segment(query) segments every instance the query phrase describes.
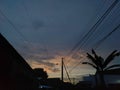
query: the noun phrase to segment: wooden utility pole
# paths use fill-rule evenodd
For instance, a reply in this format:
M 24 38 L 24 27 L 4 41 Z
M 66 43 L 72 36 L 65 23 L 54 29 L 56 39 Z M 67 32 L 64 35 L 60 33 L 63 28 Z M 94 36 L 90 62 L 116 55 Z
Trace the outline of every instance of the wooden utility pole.
M 61 79 L 63 82 L 63 59 L 65 58 L 62 58 L 61 63 Z

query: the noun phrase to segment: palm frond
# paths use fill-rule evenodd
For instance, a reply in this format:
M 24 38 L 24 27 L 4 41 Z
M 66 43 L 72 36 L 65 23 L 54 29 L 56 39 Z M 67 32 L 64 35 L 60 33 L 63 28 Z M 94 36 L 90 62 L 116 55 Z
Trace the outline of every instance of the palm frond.
M 96 59 L 96 63 L 101 69 L 103 66 L 104 59 L 100 56 L 98 56 L 94 50 L 95 49 L 92 49 L 92 53 L 94 56 L 95 61 Z
M 120 68 L 120 64 L 114 64 L 116 65 L 112 65 L 104 69 L 106 70 L 104 71 L 109 70 L 113 68 Z
M 119 52 L 114 55 L 119 56 L 120 56 L 120 52 Z
M 101 68 L 103 68 L 104 59 L 101 57 L 100 57 L 96 60 L 98 60 L 98 63 Z
M 99 57 L 94 50 L 95 49 L 92 49 L 92 53 L 97 60 Z
M 87 57 L 97 66 L 99 66 L 96 59 L 91 55 L 88 53 L 87 52 Z
M 113 60 L 115 56 L 118 56 L 118 54 L 117 52 L 116 54 L 117 50 L 114 50 L 105 60 L 103 66 L 104 68 Z

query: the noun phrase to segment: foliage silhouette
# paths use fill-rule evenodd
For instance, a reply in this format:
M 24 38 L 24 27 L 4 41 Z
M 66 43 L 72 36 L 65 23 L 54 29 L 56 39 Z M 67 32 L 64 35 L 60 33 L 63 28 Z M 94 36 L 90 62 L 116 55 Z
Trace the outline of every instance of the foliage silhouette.
M 35 68 L 34 71 L 34 75 L 35 73 L 36 77 L 43 79 L 47 79 L 48 77 L 48 76 L 47 72 L 42 69 L 43 68 Z
M 89 59 L 90 60 L 93 62 L 84 62 L 81 64 L 87 64 L 91 66 L 96 69 L 96 75 L 100 76 L 99 77 L 99 83 L 97 83 L 97 86 L 104 87 L 106 87 L 104 77 L 104 72 L 106 72 L 108 70 L 115 68 L 120 68 L 120 64 L 117 64 L 108 66 L 114 59 L 116 56 L 120 56 L 120 52 L 119 52 L 116 50 L 115 50 L 109 55 L 108 56 L 106 59 L 103 59 L 100 55 L 99 57 L 93 49 L 92 50 L 92 54 L 94 55 L 92 55 L 88 53 L 87 52 L 87 56 Z

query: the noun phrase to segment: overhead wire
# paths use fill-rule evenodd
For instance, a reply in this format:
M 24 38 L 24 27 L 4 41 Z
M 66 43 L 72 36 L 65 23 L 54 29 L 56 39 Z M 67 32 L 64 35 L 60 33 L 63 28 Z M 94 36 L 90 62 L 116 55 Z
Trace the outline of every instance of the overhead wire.
M 92 27 L 85 35 L 80 41 L 77 45 L 79 44 L 80 46 L 79 47 L 76 51 L 76 52 L 80 50 L 83 45 L 89 40 L 87 39 L 91 39 L 90 38 L 95 31 L 97 31 L 97 29 L 99 26 L 107 16 L 116 5 L 117 4 L 119 0 L 115 0 L 112 4 L 105 12 L 101 17 Z M 82 45 L 80 45 L 80 44 L 81 44 Z
M 84 40 L 82 44 L 79 46 L 78 50 L 80 50 L 83 45 L 88 41 L 95 31 L 97 31 L 97 29 L 99 26 L 108 15 L 111 11 L 117 4 L 119 1 L 120 0 L 115 0 L 112 4 L 104 13 L 101 17 L 92 27 L 86 35 L 85 34 L 86 40 L 84 37 L 83 41 Z
M 26 5 L 25 0 L 20 1 L 22 2 L 22 5 L 26 13 L 27 18 L 30 20 L 32 19 L 30 18 L 31 16 L 29 13 L 28 9 Z
M 69 74 L 65 65 L 63 61 L 63 65 L 65 69 L 68 79 L 70 82 L 71 84 L 71 80 Z
M 28 44 L 32 46 L 29 40 L 23 35 L 15 24 L 9 19 L 7 15 L 6 16 L 0 8 L 0 13 L 5 19 L 12 27 L 22 38 L 25 42 L 30 43 Z M 48 57 L 48 52 L 47 47 L 45 47 L 46 53 L 47 51 L 47 55 Z M 27 11 L 27 10 L 24 5 L 23 3 L 23 5 L 26 10 L 24 11 Z M 29 14 L 30 13 L 26 12 L 27 14 L 28 16 Z M 29 17 L 30 19 L 30 16 Z M 0 33 L 1 33 L 1 32 L 0 31 Z M 47 58 L 47 57 L 46 56 L 46 58 Z
M 82 61 L 79 62 L 69 70 L 69 73 L 71 73 L 76 67 L 82 63 Z
M 32 23 L 33 21 L 31 18 L 31 13 L 30 15 L 27 5 L 26 7 L 26 3 L 25 0 L 22 0 L 22 5 L 26 13 L 26 15 L 29 21 Z M 45 40 L 42 40 L 43 46 L 44 50 L 45 48 L 46 54 L 46 58 L 45 56 L 46 60 L 49 56 L 49 54 L 47 46 L 44 41 Z
M 120 28 L 120 24 L 116 27 L 110 32 L 100 40 L 96 43 L 94 49 L 97 49 L 106 39 L 112 35 L 115 31 L 120 30 L 120 29 L 117 28 Z
M 94 42 L 98 40 L 98 38 L 101 38 L 102 34 L 106 33 L 105 32 L 104 30 L 104 33 L 102 29 L 104 29 L 105 31 L 106 28 L 105 25 L 110 26 L 108 25 L 112 26 L 110 25 L 114 26 L 116 22 L 116 20 L 117 22 L 120 15 L 120 13 L 117 12 L 120 10 L 120 8 L 118 8 L 118 7 L 120 3 L 118 4 L 117 4 L 115 8 L 113 9 L 115 10 L 112 10 L 111 14 L 106 18 L 109 19 L 109 22 L 105 23 L 102 23 L 102 25 L 103 27 L 96 31 L 98 32 L 94 33 L 94 35 L 92 35 L 92 36 L 89 40 L 89 41 L 94 41 Z M 93 46 L 92 48 L 94 48 Z M 113 20 L 113 18 L 114 18 L 114 19 Z M 108 28 L 108 27 L 107 26 L 107 28 Z M 108 30 L 106 30 L 106 31 L 107 31 Z M 91 43 L 92 43 L 93 42 L 91 42 Z
M 19 34 L 23 39 L 25 41 L 29 41 L 25 38 L 27 37 L 24 37 L 24 36 L 18 29 L 12 21 L 5 15 L 1 9 L 0 8 L 0 13 L 7 21 L 13 28 L 18 34 L 19 32 Z
M 88 38 L 88 36 L 91 31 L 90 29 L 80 40 L 71 50 L 70 53 L 76 49 L 76 48 L 80 46 L 80 44 L 84 41 L 87 36 Z M 95 24 L 94 25 L 95 27 Z M 91 29 L 92 29 L 92 28 L 91 27 Z
M 115 31 L 120 30 L 119 27 L 120 29 L 120 24 L 116 27 L 110 32 L 100 40 L 95 44 L 94 48 L 95 50 L 108 38 L 112 35 Z M 78 63 L 71 69 L 70 70 L 69 72 L 73 72 L 71 71 L 74 70 L 78 65 L 82 63 L 82 61 Z
M 79 46 L 79 43 L 77 43 L 71 50 L 68 54 L 69 55 L 73 53 L 73 52 L 76 48 L 77 47 Z M 70 74 L 72 70 L 82 62 L 78 62 L 80 63 L 77 63 L 77 65 L 73 66 L 73 68 L 68 71 Z M 70 59 L 68 59 L 68 61 L 66 65 L 67 69 L 69 67 L 67 66 L 70 62 Z M 100 8 L 97 8 L 96 12 L 97 10 L 97 15 L 99 11 L 98 9 L 103 9 L 100 7 L 101 5 L 98 7 Z M 81 42 L 82 42 L 82 38 L 81 41 L 78 42 Z M 105 0 L 104 4 L 106 1 L 107 0 Z M 104 6 L 102 6 L 102 7 L 103 7 Z M 93 16 L 93 18 L 94 18 L 94 17 Z M 87 35 L 86 34 L 86 36 L 87 36 Z M 84 37 L 83 36 L 83 38 L 84 38 Z
M 116 4 L 116 2 L 114 2 L 109 8 L 108 10 L 107 8 L 107 10 L 101 17 L 92 27 L 80 40 L 77 44 L 73 47 L 68 55 L 69 55 L 73 56 L 71 55 L 73 52 L 73 55 L 80 50 L 82 46 L 83 46 L 87 39 L 89 39 L 89 37 L 93 34 L 94 30 L 95 32 L 96 30 L 99 25 L 104 19 L 106 14 L 109 13 L 110 9 L 111 11 L 111 7 L 115 4 L 114 3 Z M 67 61 L 70 62 L 70 61 L 71 60 Z M 102 9 L 101 7 L 100 9 Z M 99 11 L 98 9 L 97 11 Z
M 70 61 L 70 57 L 73 55 L 71 54 L 75 52 L 74 51 L 78 48 L 80 44 L 87 35 L 85 33 L 84 38 L 83 36 L 81 40 L 80 38 L 80 41 L 76 43 L 74 47 L 69 51 L 71 52 L 68 52 L 67 56 L 70 56 L 66 59 L 68 59 L 67 63 L 71 62 Z M 107 1 L 108 0 L 104 0 L 103 5 L 99 5 L 99 6 L 96 10 L 97 13 L 92 17 L 91 21 L 94 21 L 92 20 L 96 18 L 95 17 L 99 15 L 100 10 L 102 10 L 102 9 Z M 90 21 L 90 24 L 89 22 L 87 26 L 92 23 Z M 88 33 L 90 32 L 89 30 Z M 101 9 L 101 7 L 102 7 L 102 8 Z
M 80 40 L 81 41 L 77 43 L 76 47 L 79 46 L 78 50 L 75 52 L 78 52 L 84 44 L 85 42 L 86 44 L 86 42 L 91 36 L 94 32 L 95 31 L 96 31 L 98 27 L 103 21 L 111 11 L 116 5 L 119 1 L 120 0 L 115 0 L 112 4 L 105 12 L 102 16 L 92 27 L 88 32 L 89 33 L 85 34 L 85 36 Z M 78 66 L 80 64 L 77 64 L 77 66 L 76 64 L 74 68 Z M 83 42 L 81 45 L 82 40 Z M 80 46 L 78 45 L 81 44 Z M 75 47 L 74 48 L 75 50 Z M 72 48 L 72 50 L 73 50 L 73 49 Z M 72 70 L 73 70 L 73 69 L 72 68 Z
M 101 40 L 106 37 L 106 40 L 109 36 L 108 37 L 104 36 L 103 38 L 99 40 L 94 44 L 93 44 L 92 48 L 96 49 L 95 50 L 100 47 L 102 43 L 104 43 L 105 39 L 104 41 Z M 120 13 L 116 16 L 114 16 L 114 20 L 115 21 L 111 20 L 111 25 L 114 25 L 120 18 Z M 113 33 L 112 31 L 107 34 L 108 36 L 108 34 L 112 32 L 112 34 L 117 30 L 114 31 L 113 29 Z M 99 36 L 102 36 L 103 32 L 100 34 L 99 32 Z M 100 45 L 100 41 L 102 41 L 101 43 Z M 115 13 L 114 11 L 113 13 Z M 96 36 L 98 36 L 97 34 Z M 120 9 L 120 8 L 119 7 L 119 9 Z M 117 11 L 116 10 L 116 12 L 117 12 Z M 119 19 L 118 20 L 118 18 L 119 18 Z

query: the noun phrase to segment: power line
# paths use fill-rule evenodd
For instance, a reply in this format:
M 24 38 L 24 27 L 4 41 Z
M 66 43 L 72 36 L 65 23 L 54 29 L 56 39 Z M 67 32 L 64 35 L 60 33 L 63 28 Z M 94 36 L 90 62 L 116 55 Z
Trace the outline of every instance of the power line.
M 19 33 L 20 36 L 23 36 L 21 37 L 25 40 L 23 41 L 28 41 L 24 36 L 18 29 L 10 19 L 3 13 L 1 9 L 0 8 L 0 13 L 7 21 L 13 28 L 17 33 Z
M 25 0 L 22 0 L 22 4 L 24 5 L 22 5 L 26 13 L 26 17 L 27 16 L 29 21 L 32 23 L 33 21 L 31 18 L 31 12 L 30 14 L 27 6 L 26 7 L 27 2 L 26 4 Z M 44 41 L 43 39 L 42 44 L 43 42 L 43 47 L 45 50 L 47 55 L 46 56 L 46 60 L 48 56 L 49 58 L 49 54 L 47 46 Z
M 98 40 L 98 36 L 100 38 L 99 36 L 103 36 L 101 35 L 105 33 L 103 31 L 99 31 L 99 33 L 96 33 L 92 39 L 92 41 L 96 41 L 95 40 L 97 41 Z M 115 22 L 116 21 L 117 21 L 119 17 L 119 15 L 114 18 L 115 21 L 111 20 L 111 22 L 109 22 L 109 25 L 113 25 Z M 104 29 L 105 29 L 105 28 L 104 27 Z
M 31 15 L 29 12 L 27 7 L 26 4 L 25 0 L 22 0 L 22 4 L 24 5 L 22 5 L 26 13 L 26 15 L 29 21 L 32 22 Z
M 120 26 L 120 24 L 110 32 L 104 37 L 95 44 L 95 48 L 93 49 L 96 49 L 109 37 L 116 31 L 119 30 Z M 80 63 L 81 65 L 81 61 L 75 65 L 69 72 L 70 72 L 76 68 Z
M 95 48 L 93 49 L 96 49 L 109 37 L 116 31 L 119 30 L 120 26 L 120 24 L 110 32 L 104 37 L 95 44 Z M 81 64 L 82 61 L 81 61 L 75 65 L 69 72 L 73 71 L 79 64 Z
M 72 66 L 74 67 L 70 69 L 69 72 L 72 72 L 78 65 L 82 63 L 81 61 L 78 63 L 74 66 Z
M 87 42 L 85 41 L 88 41 L 94 32 L 98 30 L 97 29 L 99 26 L 108 15 L 111 11 L 116 5 L 119 1 L 120 0 L 115 0 L 112 4 L 105 12 L 101 17 L 92 27 L 89 31 L 84 37 L 82 40 L 83 42 L 79 48 L 77 49 L 80 50 L 82 46 Z
M 116 0 L 112 4 L 105 12 L 101 17 L 92 27 L 82 38 L 71 50 L 69 54 L 71 54 L 74 53 L 73 56 L 76 52 L 78 52 L 81 48 L 86 43 L 95 31 L 97 31 L 98 26 L 103 22 L 103 20 L 107 17 L 108 14 L 111 12 L 112 9 L 116 6 L 117 3 L 119 2 L 119 0 Z M 77 48 L 78 48 L 78 49 Z M 76 49 L 77 49 L 77 50 Z M 76 51 L 75 50 L 76 50 Z M 74 52 L 73 52 L 74 51 Z
M 86 43 L 86 41 L 88 41 L 91 36 L 97 29 L 99 25 L 103 22 L 103 21 L 111 11 L 116 5 L 119 2 L 119 0 L 116 0 L 112 3 L 112 5 L 108 8 L 99 20 L 93 26 L 88 32 L 87 34 L 85 34 L 85 36 L 77 43 L 76 46 L 72 49 L 72 51 L 75 50 L 78 46 L 80 47 L 75 51 L 78 52 L 81 48 Z M 80 63 L 77 64 L 71 69 L 71 71 L 76 68 Z M 74 55 L 75 53 L 73 54 Z M 81 45 L 80 45 L 81 44 Z M 79 45 L 80 45 L 80 46 Z
M 67 76 L 71 84 L 71 80 L 69 74 L 65 65 L 63 61 L 63 65 L 65 69 Z
M 78 46 L 79 48 L 79 46 L 89 34 L 90 33 L 92 29 L 95 25 L 82 37 L 82 38 L 71 50 L 68 55 L 70 55 Z M 101 10 L 96 10 L 97 12 Z M 107 0 L 105 0 L 104 4 L 106 1 Z M 100 9 L 102 9 L 101 6 Z M 94 17 L 93 16 L 93 18 L 94 18 Z
M 120 30 L 120 29 L 118 29 L 120 26 L 120 24 L 109 33 L 100 40 L 95 44 L 95 49 L 97 49 L 106 39 L 112 35 L 115 31 Z

